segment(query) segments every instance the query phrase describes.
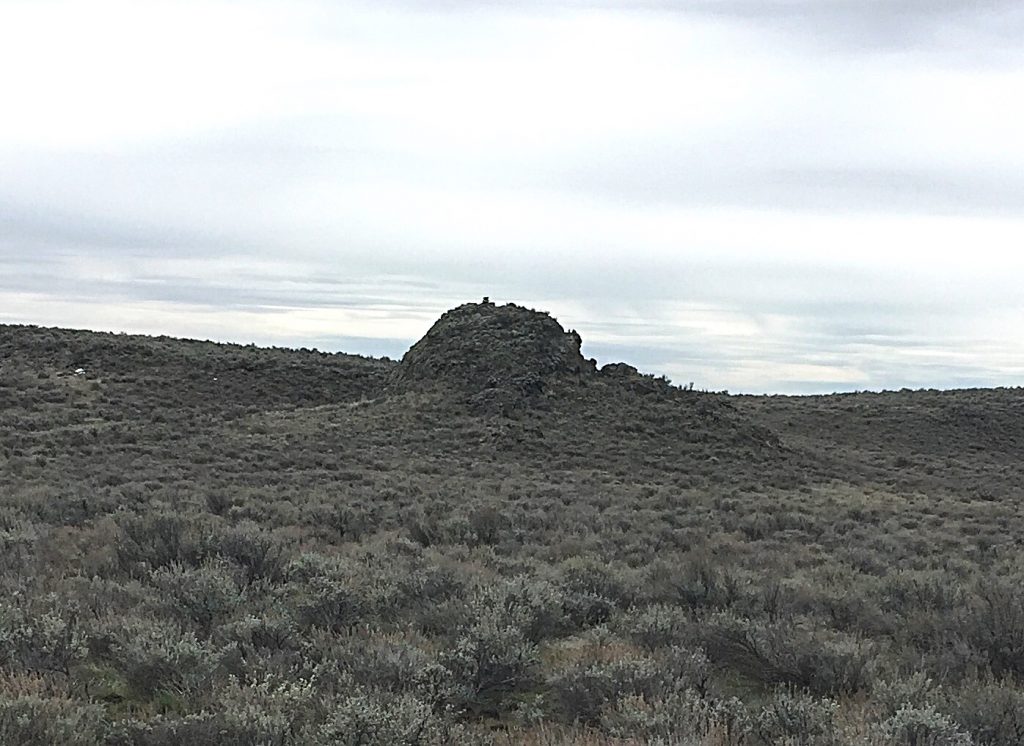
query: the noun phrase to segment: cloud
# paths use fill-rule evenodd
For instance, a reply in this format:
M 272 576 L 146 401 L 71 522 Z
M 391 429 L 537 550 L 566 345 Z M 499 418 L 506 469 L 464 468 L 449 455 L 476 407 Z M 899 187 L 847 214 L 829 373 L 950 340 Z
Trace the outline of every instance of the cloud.
M 1024 24 L 1020 4 L 1009 0 L 948 0 L 941 2 L 930 0 L 792 0 L 685 0 L 676 9 L 691 9 L 713 15 L 746 19 L 763 24 L 780 26 L 802 35 L 827 36 L 853 48 L 882 51 L 920 49 L 978 55 L 979 43 L 1001 42 L 1008 51 Z
M 975 169 L 853 165 L 842 166 L 786 164 L 733 167 L 723 163 L 719 168 L 695 164 L 670 152 L 659 158 L 656 153 L 634 160 L 587 160 L 552 175 L 550 180 L 562 183 L 566 189 L 591 194 L 599 198 L 635 204 L 659 204 L 714 207 L 727 206 L 806 212 L 962 215 L 967 214 L 1017 216 L 1024 207 L 1024 179 L 1018 170 L 997 166 Z
M 0 123 L 0 303 L 8 320 L 349 349 L 356 352 L 402 351 L 451 305 L 487 295 L 552 310 L 604 362 L 620 359 L 711 389 L 797 391 L 1024 379 L 1019 334 L 1024 152 L 1023 62 L 1016 47 L 1022 11 L 1013 3 L 740 0 L 663 2 L 367 3 L 99 2 L 89 7 L 51 0 L 0 4 L 0 65 L 23 72 L 4 81 L 5 116 Z
M 740 23 L 756 31 L 778 32 L 800 39 L 820 51 L 887 52 L 936 52 L 978 62 L 989 62 L 1020 54 L 1018 41 L 1024 26 L 1024 10 L 1016 0 L 865 0 L 553 0 L 526 0 L 515 6 L 554 13 L 585 10 L 624 13 L 657 13 L 669 15 L 710 18 L 733 24 Z M 421 0 L 391 0 L 390 4 L 425 12 L 479 12 L 483 10 L 508 13 L 508 4 L 499 0 L 446 0 L 440 3 Z

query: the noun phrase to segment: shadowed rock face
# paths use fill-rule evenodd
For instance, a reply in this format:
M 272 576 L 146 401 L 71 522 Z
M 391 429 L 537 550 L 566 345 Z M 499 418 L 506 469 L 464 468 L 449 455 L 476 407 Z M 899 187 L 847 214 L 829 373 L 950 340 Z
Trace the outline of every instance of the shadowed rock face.
M 574 331 L 566 332 L 558 322 L 548 314 L 511 304 L 500 306 L 487 302 L 465 304 L 446 312 L 404 356 L 392 380 L 392 387 L 401 390 L 443 386 L 473 395 L 495 389 L 528 394 L 541 393 L 547 384 L 555 380 L 577 380 L 595 375 L 594 363 L 583 358 L 580 351 L 581 339 Z

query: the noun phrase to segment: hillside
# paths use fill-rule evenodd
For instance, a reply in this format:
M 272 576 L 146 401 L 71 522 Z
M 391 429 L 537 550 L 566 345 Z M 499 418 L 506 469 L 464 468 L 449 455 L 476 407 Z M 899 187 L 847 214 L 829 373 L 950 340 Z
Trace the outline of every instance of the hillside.
M 680 389 L 621 364 L 584 360 L 578 336 L 547 315 L 512 305 L 466 304 L 445 314 L 399 363 L 349 355 L 0 325 L 0 743 L 233 744 L 409 743 L 1008 744 L 1024 743 L 1024 573 L 1021 568 L 1024 391 L 1017 389 L 842 394 L 822 397 L 736 397 Z

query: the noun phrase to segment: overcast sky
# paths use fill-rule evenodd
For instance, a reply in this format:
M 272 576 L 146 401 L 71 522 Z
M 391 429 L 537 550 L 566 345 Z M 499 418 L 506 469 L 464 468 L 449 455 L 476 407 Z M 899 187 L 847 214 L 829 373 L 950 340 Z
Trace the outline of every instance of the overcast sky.
M 342 0 L 53 2 L 0 0 L 0 321 L 178 335 L 399 357 L 446 308 L 485 296 L 547 310 L 584 337 L 584 352 L 602 363 L 621 360 L 700 388 L 801 393 L 890 388 L 1024 385 L 1024 8 L 1020 0 L 598 0 L 346 2 Z

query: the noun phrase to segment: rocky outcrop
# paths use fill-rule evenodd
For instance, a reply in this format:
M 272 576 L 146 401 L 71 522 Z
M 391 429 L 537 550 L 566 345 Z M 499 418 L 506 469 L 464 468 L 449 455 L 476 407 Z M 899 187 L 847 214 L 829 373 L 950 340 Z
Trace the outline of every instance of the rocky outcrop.
M 406 354 L 392 376 L 391 389 L 398 391 L 444 388 L 462 393 L 480 402 L 495 401 L 499 409 L 509 406 L 519 406 L 542 394 L 553 384 L 580 383 L 596 375 L 595 361 L 584 359 L 580 351 L 582 339 L 574 330 L 566 331 L 551 315 L 513 304 L 497 305 L 486 300 L 481 303 L 468 303 L 446 312 Z

